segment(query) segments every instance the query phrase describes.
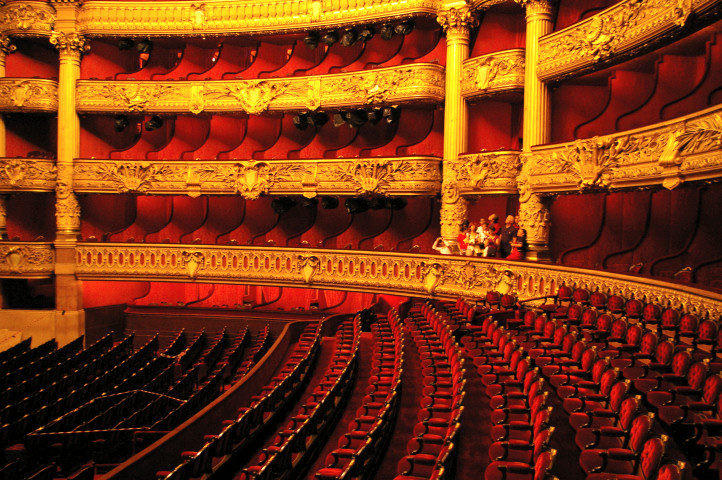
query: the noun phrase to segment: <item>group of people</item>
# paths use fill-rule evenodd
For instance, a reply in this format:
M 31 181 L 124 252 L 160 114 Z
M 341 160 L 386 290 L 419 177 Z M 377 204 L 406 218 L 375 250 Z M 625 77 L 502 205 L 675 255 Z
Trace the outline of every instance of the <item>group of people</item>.
M 500 225 L 498 215 L 493 214 L 486 218 L 481 218 L 478 224 L 467 220 L 461 225 L 461 231 L 457 238 L 457 243 L 461 254 L 468 256 L 497 257 L 512 260 L 524 260 L 526 245 L 526 231 L 519 226 L 519 216 L 508 215 L 505 220 L 504 225 Z M 452 254 L 451 246 L 441 237 L 436 240 L 432 248 L 442 254 Z

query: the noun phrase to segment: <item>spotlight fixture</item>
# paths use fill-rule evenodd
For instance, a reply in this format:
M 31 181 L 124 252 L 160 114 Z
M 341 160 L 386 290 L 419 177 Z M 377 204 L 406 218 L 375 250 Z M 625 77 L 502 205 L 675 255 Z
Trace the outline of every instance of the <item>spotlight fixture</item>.
M 119 39 L 117 45 L 118 49 L 122 51 L 123 50 L 127 50 L 131 49 L 134 45 L 134 41 L 130 38 L 125 38 L 123 39 Z
M 380 108 L 375 108 L 369 112 L 368 113 L 368 121 L 374 125 L 379 123 L 379 122 L 382 118 L 383 114 L 383 110 Z
M 145 127 L 147 131 L 152 131 L 159 128 L 163 126 L 163 121 L 161 117 L 157 115 L 153 115 L 150 120 L 145 123 Z
M 391 39 L 394 35 L 394 28 L 391 24 L 386 24 L 381 27 L 380 35 L 382 39 L 387 41 Z
M 333 123 L 334 127 L 338 127 L 344 124 L 346 120 L 346 117 L 349 113 L 341 111 L 333 115 Z
M 366 211 L 369 209 L 369 205 L 368 201 L 364 198 L 360 197 L 352 197 L 345 200 L 344 204 L 346 209 L 349 214 L 361 213 Z
M 370 209 L 375 210 L 379 210 L 385 208 L 386 204 L 385 198 L 381 197 L 372 197 L 369 202 L 369 205 Z
M 302 202 L 302 206 L 305 208 L 314 208 L 316 207 L 318 203 L 318 199 L 315 197 L 311 197 L 313 198 L 303 198 Z
M 308 33 L 308 34 L 303 40 L 306 45 L 311 48 L 315 48 L 318 46 L 319 40 L 320 37 L 318 32 L 312 31 Z
M 146 39 L 137 43 L 136 48 L 139 53 L 151 53 L 151 52 L 153 48 L 153 43 L 150 39 Z
M 289 197 L 280 197 L 275 199 L 270 203 L 275 213 L 279 215 L 283 214 L 287 212 L 296 205 L 295 201 Z
M 323 196 L 321 200 L 321 204 L 322 208 L 327 209 L 334 209 L 338 207 L 339 203 L 339 202 L 338 198 L 329 196 Z
M 396 106 L 392 106 L 390 107 L 385 107 L 382 112 L 383 119 L 384 117 L 388 123 L 394 123 L 398 122 L 400 115 L 400 109 Z
M 116 133 L 117 132 L 121 132 L 126 128 L 128 127 L 129 123 L 128 117 L 125 115 L 119 115 L 115 118 L 115 122 L 114 124 Z
M 321 127 L 329 121 L 329 115 L 323 112 L 317 112 L 308 115 L 308 120 L 309 124 L 317 127 Z
M 368 113 L 363 109 L 357 109 L 348 113 L 346 118 L 348 122 L 351 127 L 355 127 L 357 128 L 363 126 L 368 120 Z
M 359 31 L 359 36 L 358 40 L 365 42 L 369 40 L 374 36 L 376 32 L 374 27 L 372 26 L 367 26 L 363 28 L 362 28 L 360 32 Z
M 340 39 L 340 45 L 347 47 L 351 46 L 356 43 L 358 38 L 358 34 L 355 29 L 351 28 L 351 29 L 346 30 L 343 34 Z
M 396 25 L 394 29 L 395 34 L 400 35 L 405 35 L 410 34 L 414 27 L 414 21 L 409 19 Z
M 390 198 L 386 198 L 385 203 L 385 208 L 392 210 L 400 210 L 406 207 L 408 203 L 406 199 L 402 197 L 394 197 Z
M 321 41 L 330 46 L 338 42 L 339 41 L 339 37 L 338 33 L 334 31 L 330 31 L 325 34 L 321 37 Z
M 302 113 L 295 116 L 294 116 L 292 120 L 295 127 L 300 130 L 305 130 L 309 125 L 309 121 L 308 114 L 306 113 Z

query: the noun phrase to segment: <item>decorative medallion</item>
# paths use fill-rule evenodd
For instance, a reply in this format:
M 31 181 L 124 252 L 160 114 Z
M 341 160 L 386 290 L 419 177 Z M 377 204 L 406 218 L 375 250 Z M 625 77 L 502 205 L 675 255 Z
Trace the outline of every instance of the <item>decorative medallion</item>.
M 309 285 L 313 283 L 313 277 L 317 272 L 320 266 L 320 261 L 318 257 L 313 255 L 309 253 L 309 254 L 298 255 L 297 259 L 298 263 L 298 270 L 302 275 L 304 282 Z

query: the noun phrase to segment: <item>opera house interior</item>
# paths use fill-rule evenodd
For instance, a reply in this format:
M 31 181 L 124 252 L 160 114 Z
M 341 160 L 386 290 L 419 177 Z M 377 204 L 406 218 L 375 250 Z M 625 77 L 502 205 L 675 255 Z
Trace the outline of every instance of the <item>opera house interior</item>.
M 467 480 L 684 480 L 722 477 L 722 0 L 0 0 L 0 439 L 0 479 Z

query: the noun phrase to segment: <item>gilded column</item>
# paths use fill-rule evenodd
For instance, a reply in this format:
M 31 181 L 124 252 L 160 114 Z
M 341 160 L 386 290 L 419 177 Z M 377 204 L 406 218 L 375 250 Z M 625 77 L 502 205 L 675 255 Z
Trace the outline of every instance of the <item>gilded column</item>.
M 82 290 L 80 282 L 75 278 L 75 248 L 80 228 L 80 208 L 73 190 L 73 164 L 79 153 L 80 126 L 76 108 L 76 83 L 80 74 L 81 54 L 89 50 L 85 37 L 75 32 L 75 22 L 79 8 L 75 1 L 53 0 L 57 15 L 55 29 L 50 36 L 50 42 L 55 45 L 59 53 L 57 170 L 56 191 L 56 263 L 55 268 L 56 310 L 63 313 L 56 313 L 56 337 L 60 336 L 59 342 L 63 343 L 84 333 L 84 313 L 82 309 Z
M 462 63 L 469 57 L 469 48 L 470 30 L 478 25 L 478 20 L 468 4 L 464 2 L 446 3 L 438 15 L 437 20 L 446 33 L 447 56 L 446 61 L 443 162 L 455 162 L 459 154 L 466 151 L 468 136 L 467 131 L 468 115 L 466 103 L 461 94 L 461 85 Z M 441 236 L 455 247 L 461 224 L 467 217 L 467 209 L 466 201 L 459 193 L 455 169 L 444 167 L 442 181 Z
M 5 71 L 6 57 L 9 53 L 15 51 L 16 47 L 12 42 L 11 38 L 4 35 L 0 35 L 0 77 L 5 77 L 6 73 Z M 0 157 L 6 157 L 6 131 L 5 127 L 4 116 L 0 113 Z
M 518 180 L 520 195 L 520 208 L 521 226 L 526 230 L 528 247 L 527 260 L 550 261 L 550 255 L 548 246 L 550 225 L 548 209 L 540 195 L 529 192 L 527 183 L 523 178 L 530 162 L 534 161 L 533 155 L 530 154 L 532 146 L 548 143 L 551 139 L 551 100 L 548 86 L 538 78 L 537 69 L 539 54 L 539 41 L 541 37 L 551 32 L 553 27 L 553 6 L 551 0 L 515 0 L 526 8 L 526 34 L 523 139 L 523 163 L 522 174 Z

